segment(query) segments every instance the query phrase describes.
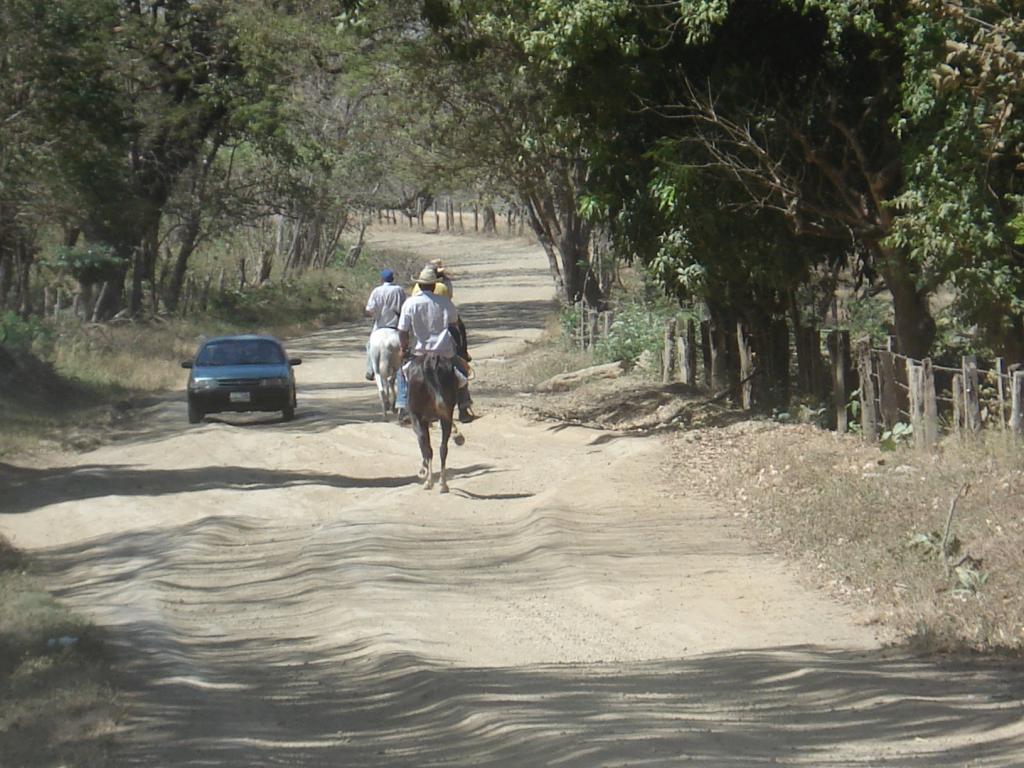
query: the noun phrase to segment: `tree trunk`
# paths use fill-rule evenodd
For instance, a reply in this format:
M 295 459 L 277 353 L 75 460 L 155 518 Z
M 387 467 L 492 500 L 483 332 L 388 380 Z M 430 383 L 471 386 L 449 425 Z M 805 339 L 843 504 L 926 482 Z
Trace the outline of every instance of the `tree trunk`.
M 590 264 L 590 225 L 576 214 L 575 208 L 567 205 L 558 206 L 550 194 L 538 195 L 525 196 L 531 226 L 548 255 L 549 265 L 561 302 L 570 306 L 580 301 L 595 308 L 600 305 L 602 297 L 600 286 Z
M 895 324 L 895 333 L 899 347 L 898 353 L 920 360 L 929 355 L 936 331 L 936 325 L 931 313 L 927 292 L 918 287 L 913 276 L 905 270 L 887 265 L 881 272 L 884 280 L 892 296 Z
M 142 284 L 146 281 L 155 281 L 156 275 L 156 265 L 159 242 L 159 228 L 162 215 L 160 208 L 152 208 L 149 214 L 142 223 L 139 240 L 133 250 L 134 261 L 132 272 L 132 287 L 129 299 L 129 314 L 135 318 L 141 311 L 144 292 Z
M 12 278 L 12 266 L 10 253 L 4 247 L 3 243 L 0 243 L 0 310 L 6 309 L 7 303 L 7 298 L 11 288 Z
M 164 300 L 167 311 L 173 313 L 178 307 L 189 261 L 195 249 L 200 229 L 200 213 L 198 209 L 193 209 L 190 213 L 181 234 L 178 253 L 175 258 L 168 285 L 164 295 Z
M 730 349 L 729 338 L 734 335 L 729 333 L 730 324 L 734 329 L 735 324 L 732 320 L 732 316 L 713 304 L 708 304 L 710 318 L 709 329 L 710 363 L 710 385 L 713 390 L 722 390 L 727 387 L 731 388 L 733 381 L 738 382 L 738 375 L 734 375 L 733 370 L 736 366 L 730 365 Z
M 32 314 L 33 306 L 31 292 L 31 267 L 34 260 L 34 247 L 27 240 L 22 232 L 16 232 L 15 251 L 16 273 L 15 280 L 16 304 L 19 315 L 24 318 L 28 318 Z
M 274 260 L 274 251 L 270 249 L 265 249 L 261 254 L 258 271 L 257 282 L 258 287 L 264 285 L 271 277 Z
M 489 233 L 491 234 L 496 233 L 497 229 L 496 224 L 496 214 L 492 206 L 486 204 L 483 208 L 483 215 L 482 230 L 485 234 Z

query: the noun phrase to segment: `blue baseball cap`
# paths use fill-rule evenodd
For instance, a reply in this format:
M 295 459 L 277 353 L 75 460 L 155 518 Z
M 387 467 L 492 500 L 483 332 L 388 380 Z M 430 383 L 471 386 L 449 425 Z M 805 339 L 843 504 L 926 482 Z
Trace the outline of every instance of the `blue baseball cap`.
M 390 269 L 383 269 L 380 274 L 381 278 L 384 282 L 393 282 L 394 278 L 394 272 Z

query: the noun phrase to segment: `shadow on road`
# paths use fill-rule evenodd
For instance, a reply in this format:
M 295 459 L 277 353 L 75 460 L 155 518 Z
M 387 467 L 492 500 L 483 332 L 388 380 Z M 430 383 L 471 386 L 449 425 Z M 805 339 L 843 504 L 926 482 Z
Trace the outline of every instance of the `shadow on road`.
M 718 654 L 690 659 L 619 665 L 550 665 L 519 668 L 464 668 L 440 665 L 410 654 L 367 656 L 363 643 L 314 652 L 301 637 L 289 642 L 205 642 L 198 660 L 206 673 L 182 678 L 176 659 L 197 653 L 190 638 L 177 638 L 159 654 L 133 657 L 129 670 L 139 679 L 160 680 L 159 696 L 134 701 L 146 741 L 128 741 L 124 765 L 442 766 L 579 766 L 639 765 L 672 768 L 687 764 L 755 768 L 767 765 L 864 766 L 909 768 L 1018 765 L 1024 744 L 1020 737 L 1020 678 L 1007 679 L 1004 670 L 983 665 L 938 667 L 910 659 L 797 647 Z M 153 629 L 142 622 L 122 631 L 127 647 L 154 647 Z
M 0 514 L 22 513 L 54 504 L 107 496 L 150 497 L 171 494 L 194 493 L 216 489 L 261 490 L 316 485 L 334 488 L 395 488 L 418 483 L 415 475 L 405 476 L 353 477 L 341 474 L 300 472 L 241 466 L 211 466 L 168 470 L 138 469 L 130 465 L 106 464 L 89 464 L 51 469 L 34 469 L 0 463 Z M 496 471 L 491 465 L 475 464 L 447 469 L 450 477 L 475 476 Z
M 476 345 L 508 339 L 520 339 L 522 331 L 530 329 L 544 329 L 558 306 L 554 300 L 540 301 L 529 301 L 488 302 L 459 304 L 459 310 L 466 325 L 471 353 Z
M 536 539 L 513 535 L 519 528 L 483 527 L 474 534 L 449 528 L 337 518 L 303 531 L 256 518 L 213 516 L 172 528 L 131 532 L 40 552 L 40 564 L 66 600 L 97 606 L 117 628 L 115 646 L 130 718 L 118 740 L 116 766 L 263 765 L 344 766 L 573 766 L 643 765 L 661 768 L 694 765 L 758 768 L 774 764 L 825 767 L 944 768 L 958 766 L 1018 766 L 1024 745 L 1024 672 L 1002 660 L 929 662 L 898 651 L 836 651 L 807 645 L 741 650 L 665 660 L 488 667 L 458 666 L 410 652 L 386 652 L 387 635 L 331 642 L 350 628 L 345 604 L 361 596 L 385 607 L 411 589 L 428 605 L 432 590 L 468 590 L 483 580 L 495 581 L 512 596 L 551 569 L 537 563 Z M 584 554 L 591 557 L 624 557 L 623 536 L 593 540 Z M 496 553 L 477 539 L 505 535 L 521 544 Z M 250 476 L 249 481 L 278 483 L 285 478 Z

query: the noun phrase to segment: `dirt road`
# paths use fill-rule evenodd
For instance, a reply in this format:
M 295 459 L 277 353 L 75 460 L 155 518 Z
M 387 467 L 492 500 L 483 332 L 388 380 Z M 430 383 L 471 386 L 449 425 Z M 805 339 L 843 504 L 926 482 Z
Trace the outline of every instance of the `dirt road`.
M 113 764 L 128 766 L 764 766 L 1007 766 L 1024 764 L 1019 681 L 1005 679 L 996 667 L 940 667 L 879 649 L 873 631 L 843 606 L 802 585 L 785 564 L 755 550 L 730 512 L 698 498 L 679 498 L 661 469 L 662 441 L 532 423 L 496 407 L 465 429 L 467 445 L 451 449 L 451 495 L 424 492 L 414 483 L 419 454 L 411 431 L 380 420 L 374 387 L 362 380 L 363 324 L 297 339 L 290 350 L 302 357 L 298 419 L 284 424 L 273 415 L 212 418 L 198 428 L 187 425 L 183 400 L 156 406 L 114 442 L 90 453 L 57 457 L 48 465 L 11 466 L 0 480 L 0 531 L 43 559 L 63 600 L 110 629 L 125 673 L 126 709 Z M 481 392 L 504 357 L 542 330 L 553 295 L 542 252 L 521 243 L 390 233 L 375 235 L 392 245 L 442 256 L 461 273 L 455 289 L 473 338 Z

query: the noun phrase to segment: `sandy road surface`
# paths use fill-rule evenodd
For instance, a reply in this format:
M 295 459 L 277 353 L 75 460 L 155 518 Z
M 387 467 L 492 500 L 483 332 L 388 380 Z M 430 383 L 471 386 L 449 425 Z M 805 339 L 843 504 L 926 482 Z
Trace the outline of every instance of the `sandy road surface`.
M 130 766 L 609 766 L 613 765 L 1004 766 L 1024 764 L 1020 681 L 1006 679 L 996 667 L 938 667 L 878 649 L 873 633 L 843 607 L 801 586 L 784 565 L 754 550 L 728 512 L 698 499 L 676 498 L 658 464 L 661 442 L 529 423 L 497 408 L 464 429 L 469 442 L 451 452 L 452 494 L 426 493 L 414 484 L 418 455 L 412 431 L 380 421 L 373 387 L 362 380 L 363 325 L 317 333 L 290 345 L 301 356 L 299 418 L 286 425 L 272 416 L 232 416 L 189 427 L 182 402 L 160 404 L 114 442 L 90 453 L 57 457 L 48 465 L 0 465 L 0 531 L 43 558 L 63 599 L 111 629 L 125 672 L 127 713 L 114 764 Z M 376 236 L 459 266 L 456 298 L 465 312 L 480 365 L 479 389 L 502 357 L 541 329 L 552 298 L 542 253 L 526 245 L 394 232 Z

